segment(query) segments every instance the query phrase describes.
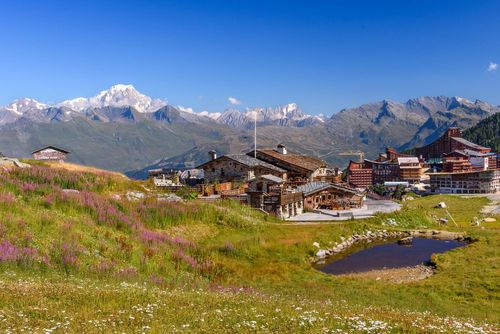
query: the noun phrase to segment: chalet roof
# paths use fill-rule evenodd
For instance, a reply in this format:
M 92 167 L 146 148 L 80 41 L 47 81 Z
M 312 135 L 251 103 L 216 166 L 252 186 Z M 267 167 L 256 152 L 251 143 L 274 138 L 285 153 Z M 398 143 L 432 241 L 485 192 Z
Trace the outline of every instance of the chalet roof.
M 242 154 L 230 154 L 228 155 L 224 155 L 215 159 L 216 160 L 211 160 L 197 167 L 198 168 L 202 168 L 207 165 L 214 161 L 225 159 L 229 159 L 237 162 L 248 167 L 262 167 L 282 173 L 285 173 L 286 171 L 282 169 L 271 164 L 265 162 L 261 160 Z
M 397 158 L 398 164 L 411 163 L 419 163 L 419 159 L 416 157 L 399 157 Z
M 398 163 L 396 163 L 388 160 L 382 161 L 372 160 L 366 159 L 363 161 L 373 164 L 390 164 L 394 165 Z
M 290 165 L 296 166 L 303 169 L 310 171 L 314 171 L 319 168 L 328 166 L 326 162 L 318 158 L 311 156 L 299 154 L 291 153 L 283 154 L 275 150 L 271 149 L 261 149 L 256 151 L 257 152 L 268 156 L 281 161 Z M 254 151 L 250 151 L 249 155 L 253 155 Z
M 305 197 L 306 196 L 311 195 L 311 194 L 331 188 L 333 188 L 344 191 L 349 192 L 353 194 L 359 194 L 356 190 L 330 183 L 319 181 L 313 181 L 315 182 L 310 182 L 300 186 L 295 189 L 299 192 L 303 192 Z
M 281 178 L 270 174 L 266 174 L 261 176 L 262 179 L 265 179 L 272 182 L 279 183 L 284 183 L 285 181 Z
M 44 147 L 33 152 L 31 153 L 34 154 L 40 152 L 47 149 L 52 149 L 60 152 L 65 154 L 69 154 L 70 152 L 63 149 L 58 148 L 54 146 L 47 146 L 45 147 Z
M 489 149 L 489 148 L 473 143 L 469 141 L 464 138 L 460 137 L 452 137 L 452 139 L 457 141 L 467 146 L 471 147 L 475 149 L 482 150 L 487 149 L 485 150 Z

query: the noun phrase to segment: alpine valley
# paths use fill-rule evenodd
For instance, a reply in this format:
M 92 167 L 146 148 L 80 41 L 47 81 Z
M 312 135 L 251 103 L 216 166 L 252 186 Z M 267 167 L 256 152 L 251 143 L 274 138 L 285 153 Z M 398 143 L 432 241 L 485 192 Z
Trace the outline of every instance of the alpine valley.
M 135 177 L 143 177 L 147 169 L 159 167 L 189 167 L 205 161 L 209 150 L 214 149 L 221 153 L 247 153 L 253 146 L 253 122 L 257 116 L 258 146 L 274 147 L 279 143 L 285 143 L 290 150 L 317 156 L 335 165 L 344 164 L 349 157 L 341 157 L 338 153 L 353 149 L 364 151 L 367 157 L 373 157 L 387 146 L 403 150 L 428 143 L 436 139 L 450 126 L 467 128 L 500 111 L 500 107 L 477 100 L 473 102 L 459 97 L 419 97 L 402 103 L 389 100 L 380 101 L 338 111 L 330 110 L 324 112 L 332 117 L 308 115 L 293 103 L 273 108 L 250 108 L 243 111 L 232 109 L 214 113 L 195 112 L 191 109 L 170 105 L 165 101 L 149 97 L 139 92 L 131 85 L 118 84 L 90 98 L 78 98 L 55 104 L 47 104 L 28 98 L 22 98 L 0 108 L 0 151 L 6 155 L 20 157 L 28 157 L 32 151 L 46 145 L 54 145 L 71 151 L 70 160 L 74 162 L 124 172 Z

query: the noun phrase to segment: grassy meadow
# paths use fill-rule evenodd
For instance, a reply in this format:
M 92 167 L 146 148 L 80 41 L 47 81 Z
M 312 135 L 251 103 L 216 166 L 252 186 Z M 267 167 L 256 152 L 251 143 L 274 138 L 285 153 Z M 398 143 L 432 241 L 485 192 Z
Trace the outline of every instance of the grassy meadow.
M 400 212 L 366 220 L 304 225 L 286 223 L 231 201 L 207 203 L 196 200 L 173 202 L 158 200 L 156 191 L 146 182 L 133 181 L 113 173 L 75 168 L 64 169 L 37 163 L 31 169 L 0 170 L 0 331 L 54 333 L 134 332 L 161 333 L 169 332 L 356 333 L 439 332 L 450 333 L 491 333 L 499 331 L 500 270 L 499 266 L 500 222 L 471 226 L 474 217 L 482 218 L 479 210 L 490 201 L 486 197 L 430 196 L 406 202 Z M 442 229 L 465 232 L 477 241 L 465 247 L 435 256 L 436 274 L 426 280 L 405 284 L 394 284 L 373 280 L 326 275 L 312 268 L 310 260 L 317 250 L 312 244 L 329 245 L 358 232 L 384 230 Z M 441 201 L 445 201 L 456 225 L 450 220 L 446 226 L 439 226 L 435 221 L 448 215 L 444 210 L 433 208 Z M 129 200 L 127 195 L 129 191 L 146 193 L 146 198 Z M 388 218 L 394 218 L 399 224 L 391 227 L 385 223 Z

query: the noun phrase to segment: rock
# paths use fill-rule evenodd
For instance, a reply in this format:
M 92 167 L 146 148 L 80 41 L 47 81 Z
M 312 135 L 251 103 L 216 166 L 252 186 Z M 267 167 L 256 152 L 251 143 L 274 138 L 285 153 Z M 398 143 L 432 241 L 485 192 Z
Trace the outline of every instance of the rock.
M 399 240 L 398 239 L 398 244 L 403 245 L 411 245 L 413 240 L 413 237 L 406 237 L 404 238 L 403 238 Z
M 447 208 L 447 206 L 445 202 L 439 202 L 436 207 L 437 208 Z
M 315 247 L 320 248 L 320 244 L 318 242 L 314 242 L 313 245 Z
M 488 217 L 486 218 L 484 218 L 483 221 L 487 223 L 489 223 L 496 222 L 496 218 Z
M 177 202 L 183 201 L 184 200 L 180 197 L 172 193 L 168 193 L 170 194 L 161 194 L 157 195 L 157 199 L 160 201 Z
M 29 168 L 32 166 L 31 165 L 21 162 L 17 159 L 16 158 L 0 157 L 0 166 L 3 167 L 12 167 L 25 168 Z
M 74 189 L 63 189 L 62 192 L 67 193 L 78 193 L 81 191 Z
M 316 254 L 317 257 L 322 258 L 326 257 L 326 252 L 327 251 L 320 249 Z
M 129 200 L 137 200 L 145 198 L 145 194 L 141 192 L 134 191 L 130 191 L 126 193 L 126 198 Z

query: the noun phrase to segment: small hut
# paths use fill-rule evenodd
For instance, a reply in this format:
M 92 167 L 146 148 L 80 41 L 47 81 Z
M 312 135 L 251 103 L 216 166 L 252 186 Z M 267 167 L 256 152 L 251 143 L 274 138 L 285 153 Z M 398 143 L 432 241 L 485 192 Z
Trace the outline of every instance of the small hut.
M 34 159 L 37 160 L 49 161 L 62 162 L 67 159 L 68 154 L 70 154 L 70 152 L 53 146 L 48 146 L 43 148 L 42 148 L 33 152 L 32 153 Z

